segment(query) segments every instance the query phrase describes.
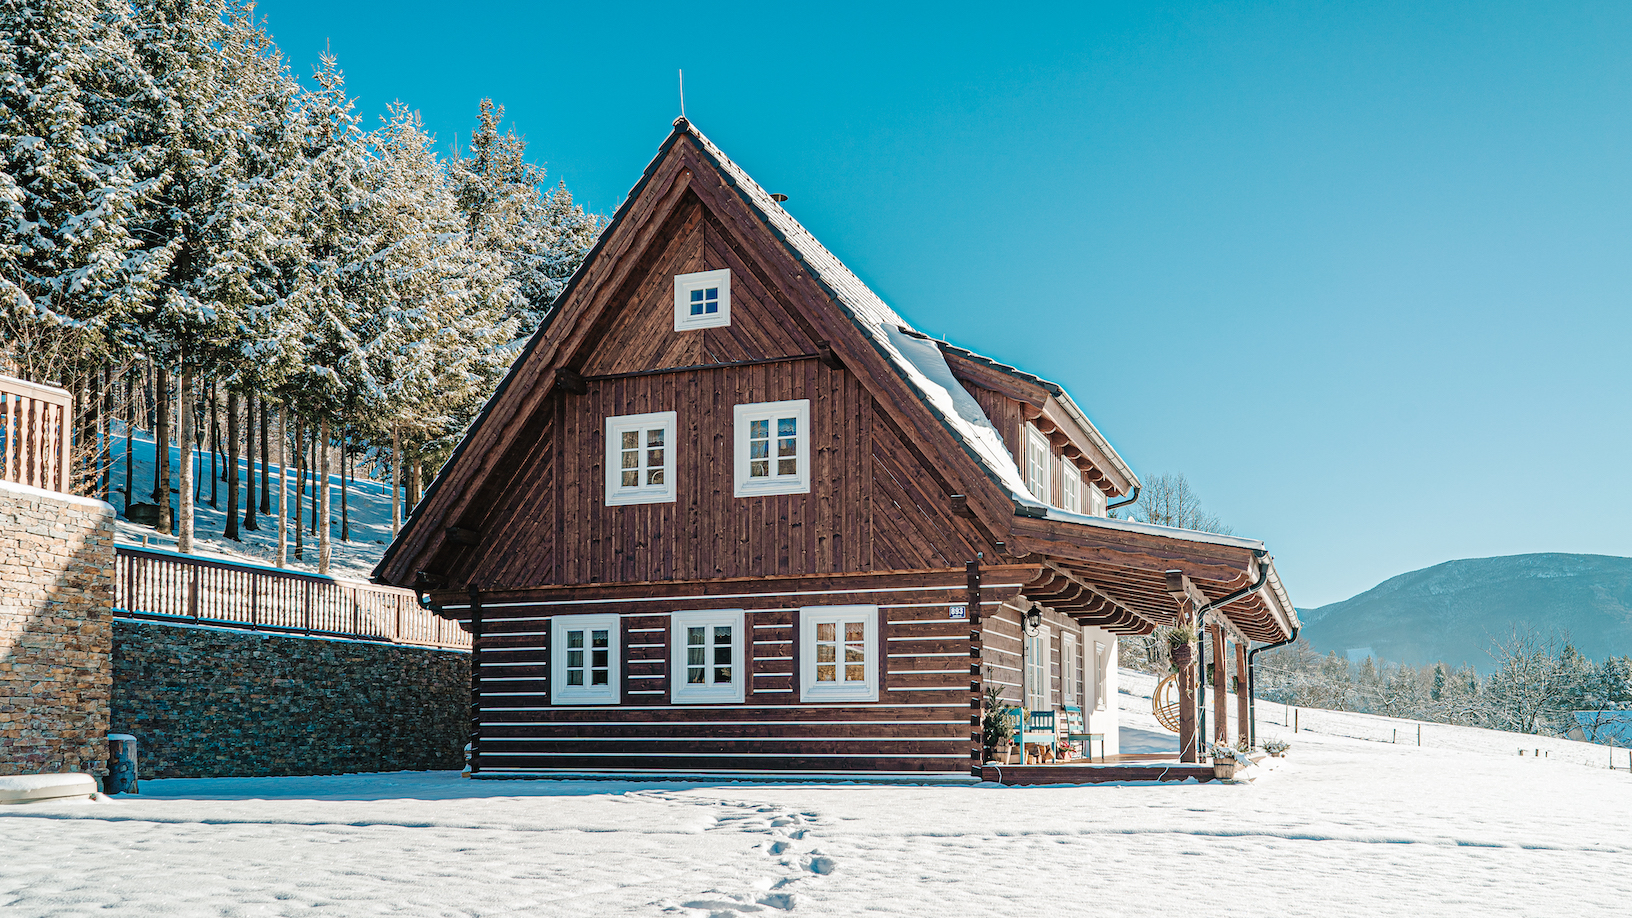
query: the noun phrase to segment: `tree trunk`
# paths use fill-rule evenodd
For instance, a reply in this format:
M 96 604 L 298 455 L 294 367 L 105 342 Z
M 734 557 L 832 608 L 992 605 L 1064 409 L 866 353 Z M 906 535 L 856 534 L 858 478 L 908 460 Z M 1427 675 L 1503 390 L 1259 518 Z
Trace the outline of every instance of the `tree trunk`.
M 317 492 L 318 488 L 317 479 L 318 467 L 322 467 L 322 462 L 318 457 L 318 452 L 322 452 L 325 445 L 320 437 L 323 425 L 317 430 L 312 430 L 312 463 L 308 468 L 312 477 L 312 532 L 310 536 L 317 537 Z
M 178 541 L 177 548 L 180 553 L 191 553 L 193 549 L 195 468 L 193 442 L 193 400 L 192 396 L 193 376 L 183 363 L 180 375 L 179 398 L 179 433 L 178 440 L 183 449 L 179 457 L 180 473 L 180 495 Z
M 391 465 L 390 474 L 391 500 L 391 531 L 394 539 L 400 530 L 402 515 L 402 503 L 400 467 L 400 430 L 394 425 L 392 431 Z
M 349 441 L 344 427 L 342 426 L 339 439 L 340 443 L 340 487 L 341 523 L 340 540 L 344 542 L 349 541 L 348 475 L 350 470 L 350 464 L 348 451 Z
M 253 391 L 245 394 L 246 423 L 245 428 L 246 488 L 245 492 L 243 529 L 247 531 L 257 531 L 259 526 L 256 520 L 255 470 L 256 466 L 255 445 L 255 409 L 256 401 Z M 265 473 L 264 467 L 262 472 L 263 478 Z M 261 410 L 264 412 L 264 401 Z
M 158 533 L 169 534 L 173 531 L 170 501 L 170 485 L 169 374 L 163 364 L 155 366 L 155 404 L 156 414 L 154 435 L 155 447 L 155 489 L 154 498 L 158 508 Z
M 127 428 L 125 461 L 124 504 L 127 518 L 132 497 L 134 467 L 133 438 L 136 423 L 136 375 L 133 368 L 126 373 L 127 409 Z
M 326 575 L 329 571 L 332 557 L 331 527 L 330 522 L 331 512 L 329 423 L 326 415 L 320 418 L 320 431 L 318 439 L 319 460 L 318 465 L 320 504 L 318 536 L 319 540 L 319 552 L 318 573 Z
M 198 399 L 193 396 L 193 390 L 189 388 L 185 396 L 188 405 L 187 416 L 192 433 L 187 439 L 189 453 L 187 462 L 194 468 L 193 481 L 191 488 L 195 509 L 199 502 L 202 491 L 202 460 L 204 431 L 198 423 L 197 415 L 199 408 Z
M 219 509 L 218 495 L 217 491 L 220 474 L 218 456 L 220 445 L 216 382 L 211 381 L 208 404 L 209 410 L 210 445 L 212 462 L 211 467 L 211 488 L 210 503 L 213 509 Z
M 303 442 L 304 423 L 297 415 L 294 426 L 294 442 L 293 446 L 297 465 L 296 469 L 293 512 L 291 524 L 294 530 L 294 552 L 293 557 L 297 560 L 303 560 L 304 528 L 302 518 L 302 504 L 304 493 L 305 459 L 306 455 Z
M 260 512 L 264 515 L 272 513 L 271 508 L 269 485 L 269 458 L 268 437 L 270 428 L 266 403 L 263 396 L 259 417 L 260 425 L 260 455 L 262 471 L 261 476 Z M 280 443 L 280 467 L 281 463 L 282 448 Z
M 285 566 L 288 555 L 288 510 L 287 467 L 286 463 L 288 424 L 288 407 L 285 403 L 279 410 L 279 429 L 277 458 L 279 467 L 278 482 L 278 538 L 276 556 L 276 566 L 280 568 Z M 266 441 L 263 435 L 263 449 Z
M 236 541 L 241 541 L 238 517 L 238 482 L 239 438 L 239 396 L 237 392 L 229 388 L 226 403 L 227 427 L 226 440 L 227 456 L 225 465 L 226 471 L 226 515 L 224 537 Z

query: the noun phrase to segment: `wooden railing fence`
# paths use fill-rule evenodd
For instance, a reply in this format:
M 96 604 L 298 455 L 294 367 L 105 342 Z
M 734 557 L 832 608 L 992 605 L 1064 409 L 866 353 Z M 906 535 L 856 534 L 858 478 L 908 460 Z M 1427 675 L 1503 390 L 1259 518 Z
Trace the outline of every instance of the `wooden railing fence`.
M 0 376 L 0 479 L 53 491 L 72 492 L 72 396 L 66 389 L 33 383 L 7 376 Z
M 469 649 L 471 637 L 456 624 L 420 606 L 410 590 L 207 559 L 123 545 L 116 546 L 115 617 L 186 622 L 273 632 L 368 640 L 454 649 Z

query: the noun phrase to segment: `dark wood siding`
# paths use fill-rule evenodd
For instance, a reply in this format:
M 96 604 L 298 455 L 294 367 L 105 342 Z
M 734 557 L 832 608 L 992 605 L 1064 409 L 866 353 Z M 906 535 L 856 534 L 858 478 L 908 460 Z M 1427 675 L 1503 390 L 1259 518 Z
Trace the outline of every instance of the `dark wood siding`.
M 483 695 L 480 718 L 480 769 L 487 772 L 650 770 L 760 771 L 764 770 L 968 773 L 970 765 L 970 631 L 968 621 L 950 619 L 946 609 L 967 599 L 961 586 L 892 590 L 857 584 L 839 592 L 806 591 L 797 596 L 673 596 L 652 602 L 537 604 L 484 600 Z M 799 703 L 796 676 L 796 617 L 800 605 L 878 604 L 879 701 L 864 703 Z M 748 691 L 745 704 L 668 704 L 670 610 L 745 606 Z M 622 615 L 623 663 L 622 705 L 553 707 L 549 698 L 548 631 L 554 615 L 614 612 Z M 993 582 L 986 589 L 988 614 L 1018 585 Z
M 552 394 L 538 435 L 512 485 L 471 528 L 482 532 L 482 552 L 471 551 L 453 574 L 488 590 L 563 584 L 664 581 L 749 576 L 781 576 L 858 571 L 956 568 L 985 548 L 970 525 L 949 515 L 945 492 L 849 372 L 809 360 L 591 381 L 587 395 Z M 807 398 L 811 403 L 811 493 L 733 498 L 733 407 L 738 404 Z M 677 413 L 676 502 L 609 507 L 604 504 L 604 426 L 606 417 L 671 410 Z

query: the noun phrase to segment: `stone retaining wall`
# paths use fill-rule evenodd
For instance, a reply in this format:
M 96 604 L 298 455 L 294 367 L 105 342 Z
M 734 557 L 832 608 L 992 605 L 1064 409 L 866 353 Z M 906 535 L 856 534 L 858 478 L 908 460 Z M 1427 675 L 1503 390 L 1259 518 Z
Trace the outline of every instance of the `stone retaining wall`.
M 105 775 L 110 692 L 111 602 L 114 559 L 114 508 L 105 502 L 0 481 L 0 776 L 68 771 Z
M 288 775 L 461 768 L 468 729 L 469 653 L 121 620 L 114 623 L 112 729 L 138 737 L 141 778 Z

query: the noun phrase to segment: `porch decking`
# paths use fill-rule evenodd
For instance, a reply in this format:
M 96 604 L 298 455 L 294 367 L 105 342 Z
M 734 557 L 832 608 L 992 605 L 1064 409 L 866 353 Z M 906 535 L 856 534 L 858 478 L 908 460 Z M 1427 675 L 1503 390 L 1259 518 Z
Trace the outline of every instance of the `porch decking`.
M 1212 764 L 1180 763 L 1173 756 L 1129 754 L 1108 756 L 1106 760 L 1085 760 L 1062 763 L 1030 765 L 989 763 L 982 766 L 982 780 L 994 783 L 1017 786 L 1029 785 L 1084 784 L 1116 782 L 1175 782 L 1190 779 L 1205 782 L 1216 780 Z

